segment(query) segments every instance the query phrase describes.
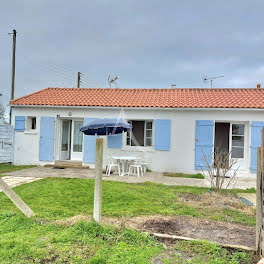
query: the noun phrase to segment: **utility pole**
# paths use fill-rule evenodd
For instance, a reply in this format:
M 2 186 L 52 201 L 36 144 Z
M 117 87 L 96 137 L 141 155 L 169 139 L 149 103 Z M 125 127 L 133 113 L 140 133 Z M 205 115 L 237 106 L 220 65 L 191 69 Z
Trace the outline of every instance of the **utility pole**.
M 80 88 L 81 78 L 81 72 L 78 72 L 77 83 L 77 88 Z
M 9 35 L 13 35 L 13 44 L 12 61 L 12 68 L 11 85 L 11 100 L 15 99 L 14 98 L 15 81 L 15 70 L 16 54 L 16 33 L 17 33 L 15 29 L 14 29 L 12 33 L 9 33 Z M 11 125 L 12 108 L 10 105 L 10 113 L 9 122 Z

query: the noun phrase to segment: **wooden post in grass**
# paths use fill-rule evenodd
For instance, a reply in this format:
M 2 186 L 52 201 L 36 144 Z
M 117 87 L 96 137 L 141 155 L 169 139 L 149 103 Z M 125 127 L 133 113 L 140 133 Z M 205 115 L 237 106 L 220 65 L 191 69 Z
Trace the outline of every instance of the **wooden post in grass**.
M 258 147 L 257 152 L 257 173 L 256 192 L 256 250 L 259 255 L 260 251 L 261 235 L 262 217 L 262 204 L 261 199 L 262 201 L 261 192 L 262 187 L 261 184 L 262 175 L 261 164 L 262 166 L 261 158 L 262 150 L 261 152 L 261 147 Z
M 12 189 L 0 178 L 0 187 L 2 190 L 9 198 L 21 211 L 25 216 L 30 217 L 34 216 L 34 213 L 27 205 Z
M 264 175 L 264 129 L 262 129 L 261 134 L 261 145 L 262 146 L 257 149 L 257 172 L 256 193 L 256 250 L 257 254 L 261 257 L 263 257 L 264 242 L 263 241 L 263 216 L 264 218 L 263 209 L 263 205 L 264 195 L 263 197 L 264 191 L 263 193 L 264 185 L 263 179 Z
M 93 216 L 94 220 L 98 223 L 101 223 L 101 214 L 102 194 L 102 176 L 103 156 L 103 138 L 97 138 L 96 141 L 96 158 L 95 173 L 95 177 L 94 196 L 94 205 Z

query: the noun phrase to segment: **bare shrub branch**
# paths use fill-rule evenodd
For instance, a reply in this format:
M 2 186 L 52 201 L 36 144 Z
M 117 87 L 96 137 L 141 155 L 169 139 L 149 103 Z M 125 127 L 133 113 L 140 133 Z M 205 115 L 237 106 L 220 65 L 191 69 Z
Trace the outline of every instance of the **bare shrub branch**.
M 218 191 L 224 188 L 228 188 L 231 184 L 235 184 L 236 182 L 236 178 L 239 167 L 235 166 L 237 164 L 238 160 L 233 158 L 231 158 L 231 152 L 223 150 L 215 149 L 213 162 L 212 163 L 211 158 L 204 154 L 202 159 L 203 165 L 202 172 L 204 176 L 210 183 L 211 188 L 212 188 L 216 191 Z

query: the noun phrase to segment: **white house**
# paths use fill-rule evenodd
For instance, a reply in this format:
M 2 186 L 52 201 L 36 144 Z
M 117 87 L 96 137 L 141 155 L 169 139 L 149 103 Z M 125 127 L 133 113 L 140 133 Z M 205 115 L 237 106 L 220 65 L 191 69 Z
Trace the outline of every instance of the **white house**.
M 12 109 L 12 123 L 15 129 L 14 164 L 52 164 L 56 160 L 78 160 L 93 167 L 95 160 L 95 136 L 84 136 L 79 129 L 88 122 L 97 118 L 122 118 L 132 123 L 135 140 L 126 134 L 106 137 L 103 155 L 139 155 L 143 152 L 148 155 L 151 161 L 149 168 L 154 171 L 160 171 L 194 173 L 203 166 L 202 159 L 204 153 L 213 158 L 214 147 L 232 151 L 232 158 L 238 158 L 240 177 L 255 177 L 257 148 L 260 144 L 261 130 L 264 125 L 264 90 L 258 84 L 258 88 L 246 89 L 119 89 L 47 88 L 11 101 Z

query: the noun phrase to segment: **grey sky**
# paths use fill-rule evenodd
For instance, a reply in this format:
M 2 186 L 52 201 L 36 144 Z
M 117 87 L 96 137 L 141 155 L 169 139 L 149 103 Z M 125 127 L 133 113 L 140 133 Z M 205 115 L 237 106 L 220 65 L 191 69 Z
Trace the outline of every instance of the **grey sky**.
M 228 1 L 182 0 L 147 0 L 143 1 L 133 0 L 101 0 L 97 1 L 83 0 L 55 0 L 49 1 L 45 0 L 2 1 L 0 7 L 0 92 L 4 94 L 4 104 L 8 103 L 10 95 L 11 67 L 12 37 L 4 34 L 17 28 L 17 58 L 15 98 L 46 87 L 76 87 L 76 76 L 78 71 L 84 72 L 83 86 L 94 86 L 106 83 L 108 74 L 119 77 L 118 86 L 122 88 L 141 87 L 165 88 L 170 87 L 172 83 L 176 83 L 178 87 L 210 87 L 201 80 L 205 76 L 225 75 L 225 77 L 214 82 L 214 87 L 255 87 L 258 82 L 264 83 L 264 38 L 263 21 L 264 1 L 232 0 Z

